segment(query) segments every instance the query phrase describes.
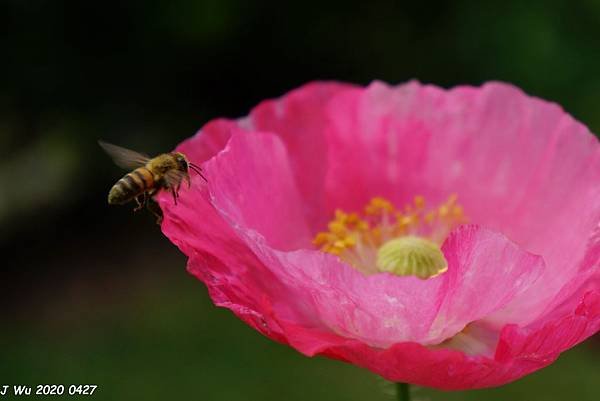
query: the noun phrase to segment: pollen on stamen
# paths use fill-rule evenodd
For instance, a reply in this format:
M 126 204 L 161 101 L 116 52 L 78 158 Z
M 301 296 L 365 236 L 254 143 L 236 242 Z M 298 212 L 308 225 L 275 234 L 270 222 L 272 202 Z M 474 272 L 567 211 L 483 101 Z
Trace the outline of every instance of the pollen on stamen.
M 423 279 L 431 278 L 446 271 L 447 265 L 440 248 L 442 242 L 453 228 L 466 222 L 463 209 L 457 202 L 457 195 L 451 195 L 444 203 L 429 209 L 424 196 L 415 196 L 412 203 L 398 208 L 385 198 L 375 197 L 366 205 L 361 213 L 347 213 L 337 209 L 333 220 L 328 224 L 328 231 L 321 232 L 316 235 L 313 242 L 323 251 L 336 255 L 356 269 L 367 275 L 386 272 L 398 275 L 413 275 Z

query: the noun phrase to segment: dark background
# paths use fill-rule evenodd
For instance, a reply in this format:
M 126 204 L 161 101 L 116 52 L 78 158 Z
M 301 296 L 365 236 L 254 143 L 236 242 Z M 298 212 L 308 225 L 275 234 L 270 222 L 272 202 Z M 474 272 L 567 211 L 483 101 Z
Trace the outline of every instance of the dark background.
M 308 399 L 391 400 L 387 384 L 366 370 L 321 358 L 309 359 L 252 331 L 227 311 L 213 307 L 202 284 L 185 273 L 185 258 L 165 239 L 149 215 L 132 213 L 130 207 L 107 207 L 106 191 L 123 174 L 96 145 L 99 138 L 151 154 L 171 149 L 215 116 L 240 117 L 262 99 L 275 97 L 312 79 L 333 79 L 365 84 L 377 78 L 394 84 L 413 78 L 447 87 L 462 83 L 477 84 L 492 79 L 512 82 L 532 94 L 556 101 L 595 132 L 600 132 L 600 33 L 600 1 L 456 1 L 447 3 L 374 1 L 350 2 L 261 2 L 249 0 L 163 1 L 0 0 L 0 241 L 1 269 L 0 384 L 56 384 L 91 383 L 100 385 L 93 399 L 304 400 Z M 503 388 L 476 392 L 444 394 L 421 390 L 421 398 L 455 400 L 598 399 L 600 373 L 598 340 L 591 340 L 566 354 L 553 366 Z

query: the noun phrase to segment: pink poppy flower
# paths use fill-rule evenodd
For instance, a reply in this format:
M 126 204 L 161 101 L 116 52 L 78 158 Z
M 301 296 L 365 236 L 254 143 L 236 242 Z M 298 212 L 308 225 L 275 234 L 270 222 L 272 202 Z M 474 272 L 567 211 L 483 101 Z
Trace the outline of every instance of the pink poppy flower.
M 264 101 L 242 120 L 214 119 L 176 149 L 204 168 L 207 184 L 194 176 L 191 188 L 182 190 L 178 205 L 165 193 L 158 198 L 164 213 L 163 233 L 189 257 L 188 270 L 205 283 L 215 304 L 232 310 L 238 317 L 270 339 L 289 345 L 307 356 L 322 355 L 364 367 L 390 380 L 446 389 L 467 389 L 502 385 L 552 363 L 561 353 L 600 330 L 600 147 L 594 135 L 555 104 L 534 98 L 507 84 L 489 83 L 478 88 L 462 86 L 448 90 L 412 82 L 394 87 L 377 82 L 365 88 L 339 83 L 310 83 L 276 100 Z

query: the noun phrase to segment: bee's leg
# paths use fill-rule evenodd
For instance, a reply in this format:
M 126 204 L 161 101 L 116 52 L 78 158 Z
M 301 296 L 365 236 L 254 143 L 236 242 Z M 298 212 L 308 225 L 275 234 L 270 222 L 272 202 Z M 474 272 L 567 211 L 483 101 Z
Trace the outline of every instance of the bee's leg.
M 147 195 L 145 191 L 143 194 L 138 196 L 134 198 L 137 205 L 134 209 L 134 212 L 136 212 L 142 209 L 147 203 Z M 140 199 L 140 198 L 142 198 L 141 202 Z
M 172 188 L 171 187 L 171 192 L 174 200 L 174 204 L 177 205 L 178 195 L 178 189 Z
M 147 200 L 146 204 L 146 208 L 156 217 L 156 223 L 160 225 L 163 219 L 163 215 L 162 210 L 158 204 L 152 197 L 148 197 Z

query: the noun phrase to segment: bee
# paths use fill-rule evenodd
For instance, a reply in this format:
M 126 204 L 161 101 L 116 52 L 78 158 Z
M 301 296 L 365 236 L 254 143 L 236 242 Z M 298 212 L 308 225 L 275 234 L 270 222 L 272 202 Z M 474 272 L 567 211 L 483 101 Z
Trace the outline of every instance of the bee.
M 189 173 L 190 169 L 197 173 L 206 182 L 200 167 L 190 162 L 185 155 L 179 152 L 164 153 L 152 158 L 146 155 L 102 141 L 98 141 L 100 145 L 108 154 L 118 166 L 132 171 L 128 173 L 115 183 L 108 193 L 108 204 L 124 204 L 134 200 L 138 204 L 134 211 L 138 211 L 145 206 L 157 217 L 157 224 L 162 221 L 162 213 L 153 198 L 160 190 L 167 190 L 171 192 L 175 205 L 177 203 L 182 182 L 186 182 L 191 187 L 191 182 Z

